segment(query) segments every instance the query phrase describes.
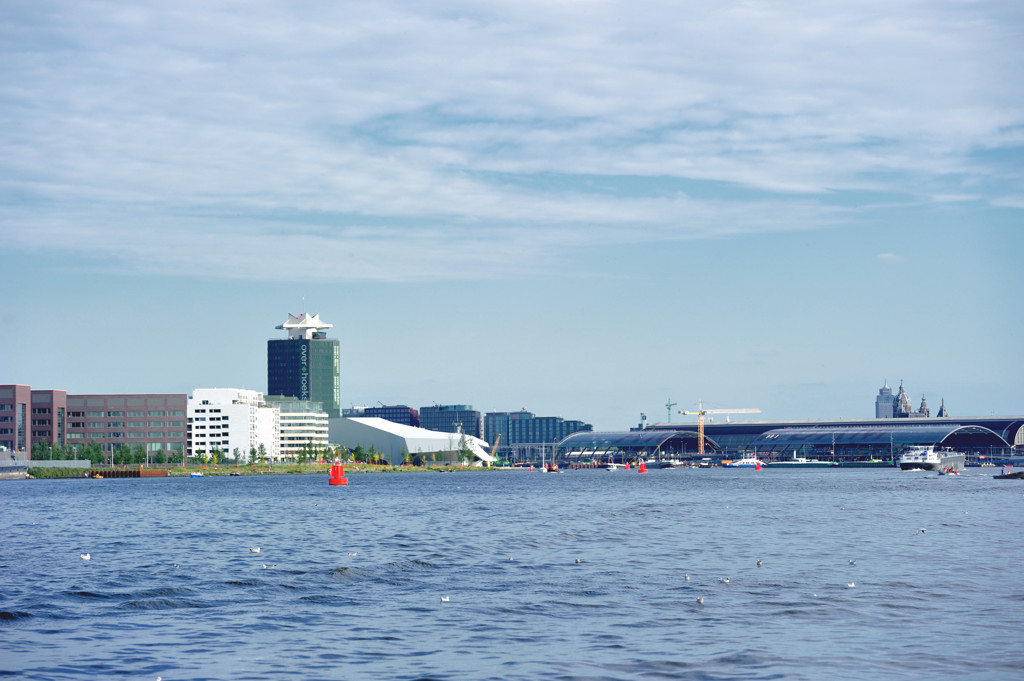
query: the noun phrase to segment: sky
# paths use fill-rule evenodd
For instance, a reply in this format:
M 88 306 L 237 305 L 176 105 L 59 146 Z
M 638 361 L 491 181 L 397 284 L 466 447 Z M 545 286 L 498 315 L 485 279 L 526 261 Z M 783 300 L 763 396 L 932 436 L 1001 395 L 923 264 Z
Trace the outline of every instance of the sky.
M 641 420 L 693 422 L 678 410 L 757 408 L 765 420 L 871 418 L 879 387 L 904 385 L 913 402 L 964 416 L 1024 415 L 1024 5 L 1017 0 L 656 1 L 372 2 L 4 0 L 0 10 L 0 382 L 80 393 L 180 393 L 213 386 L 266 390 L 266 342 L 290 313 L 318 313 L 341 343 L 343 406 L 469 404 L 482 412 L 519 410 L 586 421 L 599 430 L 625 430 Z

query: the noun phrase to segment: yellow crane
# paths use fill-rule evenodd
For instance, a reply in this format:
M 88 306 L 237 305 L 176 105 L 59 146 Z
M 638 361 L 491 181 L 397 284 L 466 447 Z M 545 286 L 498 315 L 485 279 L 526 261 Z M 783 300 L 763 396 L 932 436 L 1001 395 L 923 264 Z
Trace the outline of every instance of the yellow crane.
M 760 409 L 711 409 L 705 410 L 702 405 L 702 401 L 698 400 L 698 411 L 679 411 L 679 414 L 686 415 L 696 415 L 698 419 L 698 455 L 703 458 L 704 450 L 704 431 L 705 415 L 712 414 L 758 413 L 760 413 Z

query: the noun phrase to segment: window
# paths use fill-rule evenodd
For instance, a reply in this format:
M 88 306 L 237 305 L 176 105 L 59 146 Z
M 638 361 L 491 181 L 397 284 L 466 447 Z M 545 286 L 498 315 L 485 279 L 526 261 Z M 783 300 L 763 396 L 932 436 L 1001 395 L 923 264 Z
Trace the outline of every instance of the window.
M 107 422 L 107 427 L 110 428 L 123 428 L 124 426 L 124 422 Z
M 167 424 L 168 427 L 183 427 L 185 426 L 185 422 L 183 421 L 168 421 Z
M 181 410 L 171 410 L 167 412 L 167 416 L 176 417 L 181 417 L 185 416 L 185 412 Z
M 146 422 L 140 421 L 130 421 L 126 423 L 128 428 L 142 428 L 146 427 Z
M 109 411 L 105 414 L 109 417 L 123 417 L 124 413 L 120 411 Z
M 163 411 L 152 411 L 152 410 L 148 412 L 148 416 L 151 417 L 161 417 L 165 416 L 165 412 Z
M 171 438 L 184 438 L 186 433 L 182 432 L 172 431 L 167 433 L 167 436 Z
M 104 422 L 88 422 L 87 427 L 91 429 L 102 429 L 106 426 Z
M 148 432 L 148 437 L 152 439 L 154 438 L 158 438 L 162 439 L 164 437 L 164 433 L 162 432 Z
M 146 413 L 143 411 L 128 411 L 127 414 L 128 417 L 141 417 L 146 416 Z
M 87 417 L 101 417 L 105 416 L 105 412 L 101 411 L 91 411 L 87 412 Z
M 164 422 L 160 421 L 151 421 L 147 423 L 149 427 L 153 427 L 160 428 L 165 426 Z

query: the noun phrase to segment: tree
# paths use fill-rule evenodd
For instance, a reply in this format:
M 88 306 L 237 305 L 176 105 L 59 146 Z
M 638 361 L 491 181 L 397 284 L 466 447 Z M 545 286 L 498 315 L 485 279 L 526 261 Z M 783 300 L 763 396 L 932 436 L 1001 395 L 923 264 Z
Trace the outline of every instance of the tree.
M 167 462 L 167 456 L 163 450 L 158 450 L 154 456 L 153 459 L 155 463 L 161 465 Z
M 366 461 L 366 453 L 362 446 L 363 445 L 357 445 L 352 452 L 353 456 L 356 461 Z
M 401 452 L 401 456 L 403 463 L 408 464 L 412 463 L 412 456 L 405 446 L 403 446 Z
M 265 464 L 267 456 L 265 445 L 261 442 L 258 447 L 258 459 L 261 464 Z
M 147 455 L 146 448 L 141 443 L 137 443 L 133 448 L 132 457 L 132 463 L 137 464 L 142 464 L 147 462 Z
M 252 465 L 256 464 L 257 458 L 257 449 L 255 445 L 251 445 L 249 449 L 249 455 L 248 462 Z
M 475 456 L 470 448 L 465 434 L 462 434 L 459 441 L 458 458 L 460 462 L 464 465 L 468 464 Z

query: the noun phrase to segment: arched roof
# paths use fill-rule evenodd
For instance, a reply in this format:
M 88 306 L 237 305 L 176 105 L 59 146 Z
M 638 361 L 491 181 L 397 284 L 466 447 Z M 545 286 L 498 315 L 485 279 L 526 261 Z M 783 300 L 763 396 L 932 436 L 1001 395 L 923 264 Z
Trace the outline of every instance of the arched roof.
M 874 446 L 891 445 L 899 447 L 922 445 L 938 445 L 950 447 L 1007 447 L 1007 443 L 996 433 L 984 426 L 934 425 L 906 426 L 902 425 L 888 426 L 787 428 L 769 430 L 750 442 L 751 446 L 762 448 L 774 448 L 797 447 L 801 445 L 822 445 L 834 443 L 838 446 L 849 445 Z
M 674 439 L 683 440 L 697 440 L 698 434 L 690 431 L 653 430 L 640 430 L 620 432 L 594 432 L 588 431 L 571 434 L 558 443 L 558 448 L 571 451 L 592 450 L 607 450 L 614 449 L 625 450 L 656 449 L 664 446 L 666 442 Z M 705 438 L 706 445 L 717 446 L 712 442 Z

